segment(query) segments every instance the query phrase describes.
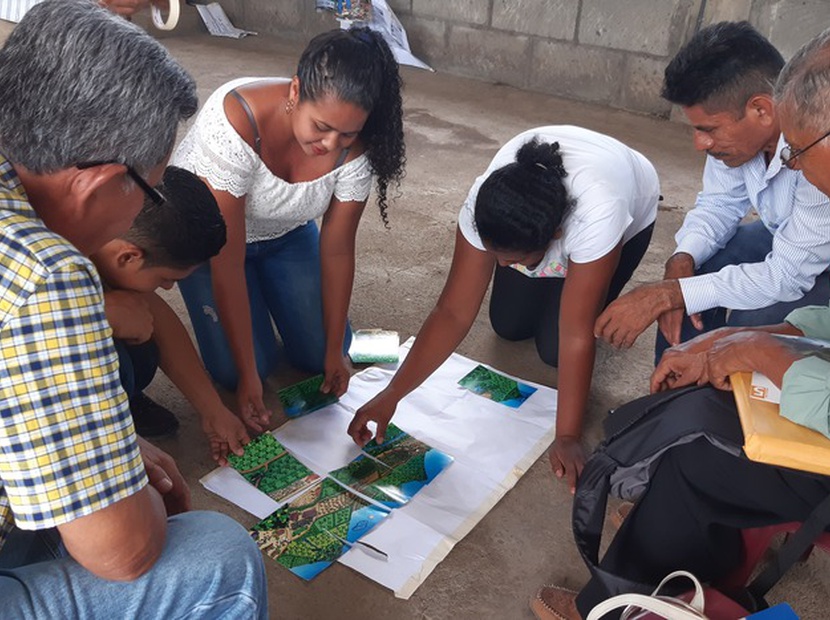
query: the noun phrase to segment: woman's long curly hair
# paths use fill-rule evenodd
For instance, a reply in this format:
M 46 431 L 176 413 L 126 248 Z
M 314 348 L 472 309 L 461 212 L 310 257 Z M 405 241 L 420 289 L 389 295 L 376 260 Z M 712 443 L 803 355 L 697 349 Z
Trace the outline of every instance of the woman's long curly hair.
M 485 243 L 498 250 L 535 252 L 547 248 L 575 202 L 568 196 L 563 180 L 568 175 L 563 165 L 558 142 L 544 143 L 533 137 L 518 150 L 515 161 L 492 172 L 479 189 L 475 206 L 475 224 L 481 238 Z
M 321 34 L 312 39 L 300 58 L 297 70 L 300 87 L 300 100 L 317 100 L 326 96 L 333 96 L 339 100 L 354 104 L 367 111 L 369 115 L 360 134 L 372 171 L 377 179 L 377 200 L 383 222 L 388 228 L 387 205 L 387 193 L 390 182 L 398 186 L 403 176 L 406 161 L 403 128 L 403 116 L 401 92 L 402 84 L 397 63 L 388 45 L 381 35 L 365 27 L 346 30 L 335 30 Z

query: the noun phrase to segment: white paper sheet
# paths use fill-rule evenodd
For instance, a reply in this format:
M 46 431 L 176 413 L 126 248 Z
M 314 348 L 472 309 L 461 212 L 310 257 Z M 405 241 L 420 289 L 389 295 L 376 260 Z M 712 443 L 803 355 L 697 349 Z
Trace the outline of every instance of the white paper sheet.
M 458 386 L 457 382 L 478 364 L 474 361 L 454 353 L 425 383 L 401 402 L 393 420 L 401 428 L 422 441 L 454 457 L 455 461 L 406 505 L 393 511 L 389 517 L 363 539 L 387 553 L 390 560 L 382 562 L 354 548 L 338 560 L 394 591 L 397 597 L 408 598 L 452 549 L 514 485 L 550 444 L 554 436 L 557 393 L 555 389 L 523 381 L 538 388 L 520 407 L 514 409 L 474 394 Z M 345 432 L 354 411 L 386 386 L 394 373 L 394 369 L 372 367 L 352 377 L 348 393 L 338 403 L 306 416 L 290 421 L 274 432 L 278 440 L 303 463 L 320 475 L 345 465 L 361 452 Z M 261 498 L 266 497 L 276 509 L 274 502 L 255 489 L 245 494 L 239 482 L 243 478 L 231 470 L 237 477 L 214 472 L 202 479 L 206 487 L 261 518 L 266 507 Z M 404 360 L 412 344 L 412 338 L 401 347 L 400 356 Z M 254 493 L 262 497 L 253 505 Z
M 211 35 L 238 39 L 248 35 L 256 35 L 256 32 L 235 28 L 218 2 L 213 2 L 206 5 L 199 4 L 195 5 L 206 27 Z
M 200 479 L 200 483 L 207 489 L 221 496 L 251 513 L 261 520 L 273 513 L 280 505 L 267 495 L 254 487 L 239 473 L 231 467 L 220 467 Z
M 388 44 L 398 64 L 413 66 L 430 71 L 434 71 L 431 67 L 412 54 L 405 29 L 385 0 L 372 0 L 372 13 L 370 22 L 343 19 L 339 19 L 341 28 L 347 29 L 354 25 L 364 25 L 381 34 Z
M 372 0 L 372 20 L 368 25 L 372 29 L 381 33 L 389 45 L 398 63 L 433 71 L 431 67 L 413 55 L 410 48 L 406 31 L 385 0 Z
M 769 402 L 776 404 L 780 404 L 781 396 L 781 390 L 766 376 L 758 372 L 752 372 L 750 395 L 753 399 Z

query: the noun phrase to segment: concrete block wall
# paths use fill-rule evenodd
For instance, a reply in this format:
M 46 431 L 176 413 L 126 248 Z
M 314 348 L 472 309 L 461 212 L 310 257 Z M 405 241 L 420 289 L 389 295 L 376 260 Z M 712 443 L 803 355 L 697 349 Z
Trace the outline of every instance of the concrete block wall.
M 405 27 L 413 53 L 440 71 L 660 116 L 669 116 L 672 107 L 659 97 L 663 71 L 670 58 L 701 27 L 717 21 L 747 19 L 774 42 L 787 58 L 810 38 L 830 25 L 830 0 L 387 0 Z M 314 12 L 314 0 L 220 0 L 233 22 L 242 27 L 295 40 L 302 40 L 338 25 L 330 14 Z

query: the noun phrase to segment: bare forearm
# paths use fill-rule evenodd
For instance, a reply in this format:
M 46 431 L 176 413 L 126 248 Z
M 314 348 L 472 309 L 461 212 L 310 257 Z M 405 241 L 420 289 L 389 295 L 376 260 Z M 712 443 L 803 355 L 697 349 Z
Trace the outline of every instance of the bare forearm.
M 458 316 L 438 305 L 430 314 L 418 333 L 412 349 L 386 389 L 399 400 L 422 384 L 454 351 L 469 331 L 475 316 L 467 317 Z
M 556 435 L 561 436 L 580 437 L 582 433 L 584 415 L 587 405 L 591 383 L 596 350 L 595 339 L 591 337 L 586 338 L 582 335 L 560 332 L 557 411 Z
M 665 263 L 664 278 L 666 280 L 675 279 L 683 277 L 689 277 L 694 275 L 695 266 L 693 257 L 689 254 L 684 252 L 679 252 L 672 255 Z
M 660 301 L 660 306 L 664 312 L 676 309 L 685 309 L 685 303 L 680 285 L 677 279 L 671 279 L 662 281 L 662 286 L 655 291 Z
M 769 378 L 778 388 L 782 387 L 784 375 L 791 365 L 803 357 L 803 355 L 789 351 L 785 351 L 781 355 L 762 360 L 758 365 L 757 371 Z
M 792 364 L 804 357 L 805 352 L 797 350 L 783 339 L 777 339 L 770 353 L 764 354 L 758 354 L 754 356 L 757 361 L 755 370 L 769 378 L 777 387 L 781 388 L 783 381 L 783 377 Z M 762 327 L 758 330 L 773 334 L 800 336 L 804 334 L 801 331 L 788 323 L 783 323 L 778 325 Z
M 161 495 L 151 486 L 147 484 L 142 490 L 103 509 L 58 527 L 63 542 L 69 554 L 82 566 L 98 577 L 116 581 L 133 581 L 148 571 L 161 555 L 165 542 L 167 514 Z
M 345 333 L 347 316 L 353 287 L 355 268 L 355 261 L 354 252 L 345 255 L 321 257 L 322 269 L 322 295 L 324 327 L 326 338 L 326 355 L 341 356 Z

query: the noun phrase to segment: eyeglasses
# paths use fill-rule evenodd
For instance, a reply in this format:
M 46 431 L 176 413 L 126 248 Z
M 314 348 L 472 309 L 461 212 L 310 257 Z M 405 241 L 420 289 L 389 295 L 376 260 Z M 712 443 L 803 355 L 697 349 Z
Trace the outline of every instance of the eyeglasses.
M 125 166 L 127 174 L 154 204 L 161 205 L 166 202 L 166 197 L 158 190 L 153 187 L 132 167 L 123 163 L 114 161 L 94 161 L 77 164 L 75 167 L 79 169 L 87 169 L 106 164 L 119 164 Z
M 793 150 L 791 146 L 787 145 L 780 151 L 780 157 L 782 165 L 789 169 L 794 169 L 797 159 L 807 151 L 828 137 L 830 137 L 830 129 L 827 132 L 804 148 Z

